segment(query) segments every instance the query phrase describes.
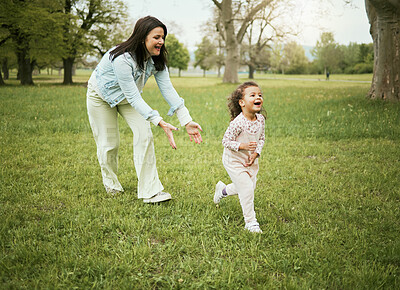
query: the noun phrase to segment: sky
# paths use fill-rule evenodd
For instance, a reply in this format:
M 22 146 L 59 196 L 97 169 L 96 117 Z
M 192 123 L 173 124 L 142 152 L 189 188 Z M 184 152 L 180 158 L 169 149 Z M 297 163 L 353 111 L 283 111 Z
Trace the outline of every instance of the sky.
M 365 9 L 364 0 L 352 0 L 352 5 L 345 5 L 343 0 L 294 0 L 296 4 L 293 14 L 290 18 L 295 20 L 300 33 L 294 39 L 298 44 L 314 47 L 322 32 L 333 32 L 335 41 L 341 44 L 347 45 L 351 42 L 362 43 L 371 43 L 372 39 L 369 33 L 369 25 Z M 149 15 L 156 17 L 167 25 L 168 32 L 177 35 L 179 41 L 185 44 L 190 50 L 194 50 L 204 35 L 202 32 L 204 26 L 211 17 L 214 5 L 211 0 L 124 0 L 128 7 L 128 12 L 131 18 L 135 20 L 141 17 Z

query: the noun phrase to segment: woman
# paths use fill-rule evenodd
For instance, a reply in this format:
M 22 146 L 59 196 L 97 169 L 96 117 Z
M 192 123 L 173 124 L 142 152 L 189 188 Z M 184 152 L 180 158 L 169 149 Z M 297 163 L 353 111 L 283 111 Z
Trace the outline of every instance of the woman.
M 202 140 L 199 130 L 202 130 L 199 124 L 193 122 L 188 110 L 184 105 L 184 100 L 180 97 L 172 86 L 166 66 L 166 52 L 164 43 L 167 32 L 166 26 L 156 18 L 148 16 L 138 20 L 131 36 L 124 42 L 111 49 L 104 55 L 89 79 L 87 94 L 87 106 L 90 123 L 97 146 L 97 154 L 101 169 L 103 181 L 106 191 L 112 195 L 124 191 L 117 177 L 117 158 L 119 143 L 119 134 L 117 118 L 118 113 L 126 120 L 134 135 L 134 163 L 138 179 L 138 197 L 146 203 L 155 203 L 170 200 L 172 195 L 163 191 L 163 186 L 159 180 L 155 158 L 153 138 L 150 126 L 150 122 L 164 130 L 172 148 L 176 149 L 172 131 L 179 129 L 164 121 L 157 111 L 152 109 L 141 97 L 142 90 L 148 78 L 153 75 L 164 98 L 170 106 L 169 115 L 176 113 L 181 125 L 185 126 L 191 140 L 201 144 Z

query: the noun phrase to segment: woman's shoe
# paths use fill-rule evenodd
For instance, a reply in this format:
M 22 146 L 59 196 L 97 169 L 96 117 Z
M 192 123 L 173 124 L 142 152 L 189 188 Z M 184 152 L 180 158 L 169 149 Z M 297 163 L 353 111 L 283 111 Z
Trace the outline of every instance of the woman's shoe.
M 170 200 L 172 199 L 171 195 L 169 193 L 160 191 L 157 194 L 150 198 L 144 198 L 143 201 L 145 203 L 157 203 Z

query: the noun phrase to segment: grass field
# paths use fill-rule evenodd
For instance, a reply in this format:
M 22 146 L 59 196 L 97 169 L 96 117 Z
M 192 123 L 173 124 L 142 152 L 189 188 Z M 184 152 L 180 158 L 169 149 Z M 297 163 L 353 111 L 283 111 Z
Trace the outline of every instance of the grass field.
M 263 89 L 268 117 L 266 124 L 266 141 L 261 158 L 255 200 L 256 213 L 264 234 L 252 234 L 245 231 L 238 198 L 225 199 L 217 209 L 212 202 L 214 187 L 218 180 L 230 182 L 221 162 L 222 148 L 221 139 L 229 121 L 225 98 L 237 85 L 222 84 L 219 78 L 172 78 L 174 85 L 185 101 L 194 119 L 202 125 L 204 142 L 200 145 L 190 143 L 183 129 L 174 134 L 178 149 L 172 150 L 160 129 L 153 126 L 159 175 L 165 187 L 173 196 L 172 201 L 158 205 L 143 204 L 136 196 L 136 178 L 132 157 L 133 135 L 124 121 L 120 119 L 121 144 L 119 159 L 119 176 L 126 193 L 113 197 L 107 196 L 102 185 L 95 147 L 86 112 L 85 87 L 81 84 L 65 87 L 55 83 L 56 77 L 35 77 L 35 87 L 21 87 L 12 80 L 7 87 L 0 87 L 1 113 L 0 155 L 2 164 L 0 174 L 0 289 L 80 289 L 95 288 L 118 289 L 239 289 L 268 289 L 273 288 L 308 289 L 400 289 L 400 104 L 366 100 L 369 83 L 308 80 L 310 76 L 298 76 L 294 79 L 272 79 L 261 76 L 256 80 Z M 165 117 L 169 108 L 151 79 L 144 89 L 144 98 Z M 342 80 L 369 80 L 371 76 L 342 76 Z M 74 80 L 84 83 L 89 76 L 81 74 Z M 175 116 L 164 119 L 178 126 Z

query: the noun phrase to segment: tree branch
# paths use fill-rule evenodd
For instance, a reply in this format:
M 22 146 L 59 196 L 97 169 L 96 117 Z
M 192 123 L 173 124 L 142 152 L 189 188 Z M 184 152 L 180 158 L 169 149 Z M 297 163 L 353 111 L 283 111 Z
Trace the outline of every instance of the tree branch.
M 264 0 L 256 6 L 251 9 L 244 19 L 240 28 L 237 35 L 237 39 L 239 43 L 240 43 L 243 38 L 249 24 L 249 23 L 256 13 L 265 8 L 272 0 Z
M 104 55 L 106 51 L 103 51 L 99 46 L 95 45 L 91 45 L 92 48 L 97 50 L 100 54 L 102 57 Z
M 223 3 L 221 3 L 216 0 L 212 0 L 212 1 L 216 6 L 219 10 L 222 10 L 222 6 L 220 5 Z
M 1 46 L 9 39 L 11 39 L 11 35 L 8 35 L 8 36 L 0 41 L 0 46 Z

